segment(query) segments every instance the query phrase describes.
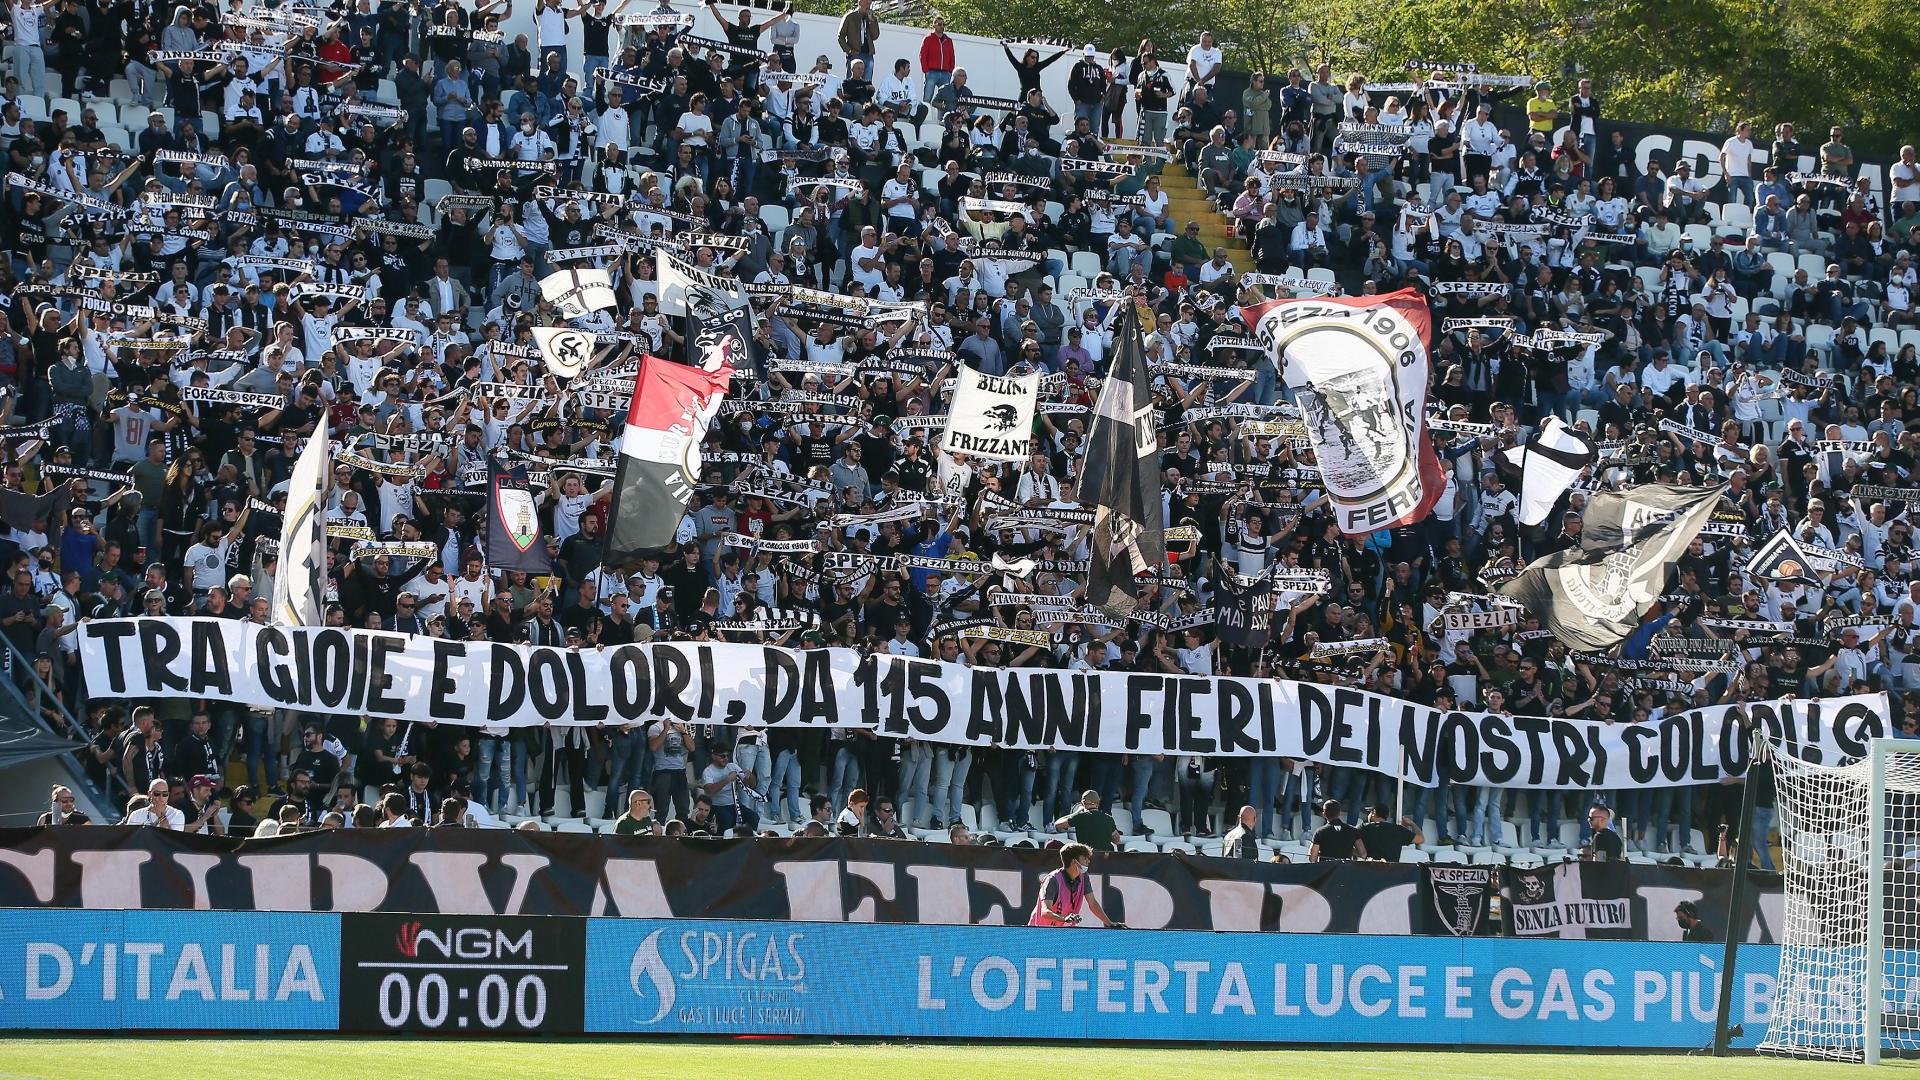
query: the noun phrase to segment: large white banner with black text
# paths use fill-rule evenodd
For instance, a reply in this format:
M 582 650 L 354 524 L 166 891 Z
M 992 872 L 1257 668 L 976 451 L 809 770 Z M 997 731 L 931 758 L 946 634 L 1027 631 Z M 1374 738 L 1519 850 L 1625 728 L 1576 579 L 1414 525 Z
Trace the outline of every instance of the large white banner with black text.
M 1748 754 L 1741 709 L 1802 758 L 1830 763 L 1864 757 L 1869 739 L 1885 734 L 1885 695 L 1711 706 L 1636 725 L 1441 710 L 1356 689 L 1281 680 L 967 666 L 839 649 L 796 650 L 751 644 L 655 643 L 585 650 L 466 642 L 362 630 L 275 627 L 219 618 L 137 618 L 89 621 L 80 628 L 86 682 L 95 697 L 138 699 L 198 697 L 269 707 L 479 726 L 600 725 L 674 716 L 686 722 L 856 728 L 943 744 L 1240 757 L 1281 756 L 1404 776 L 1408 783 L 1584 790 L 1701 784 L 1744 773 Z

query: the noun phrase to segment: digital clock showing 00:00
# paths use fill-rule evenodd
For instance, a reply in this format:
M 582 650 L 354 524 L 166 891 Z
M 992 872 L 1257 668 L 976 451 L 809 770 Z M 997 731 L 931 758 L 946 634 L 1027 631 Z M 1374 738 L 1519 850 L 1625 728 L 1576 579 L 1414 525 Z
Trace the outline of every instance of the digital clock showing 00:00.
M 518 916 L 463 916 L 361 913 L 342 915 L 341 1018 L 342 1030 L 465 1033 L 580 1033 L 584 1026 L 585 919 L 558 917 Z

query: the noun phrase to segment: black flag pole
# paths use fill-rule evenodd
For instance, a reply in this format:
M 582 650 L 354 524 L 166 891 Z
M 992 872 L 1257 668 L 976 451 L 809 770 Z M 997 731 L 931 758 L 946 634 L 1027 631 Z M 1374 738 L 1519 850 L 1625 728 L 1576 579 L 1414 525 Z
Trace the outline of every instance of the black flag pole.
M 1736 1031 L 1731 1022 L 1735 967 L 1739 943 L 1745 935 L 1741 919 L 1747 884 L 1748 868 L 1747 847 L 1754 819 L 1759 782 L 1763 777 L 1762 770 L 1771 770 L 1770 746 L 1761 727 L 1757 724 L 1753 727 L 1749 767 L 1746 774 L 1737 831 L 1731 845 L 1734 868 L 1731 892 L 1725 924 L 1724 944 L 1712 1054 L 1715 1058 L 1727 1056 Z M 1759 837 L 1756 841 L 1763 846 L 1767 838 Z

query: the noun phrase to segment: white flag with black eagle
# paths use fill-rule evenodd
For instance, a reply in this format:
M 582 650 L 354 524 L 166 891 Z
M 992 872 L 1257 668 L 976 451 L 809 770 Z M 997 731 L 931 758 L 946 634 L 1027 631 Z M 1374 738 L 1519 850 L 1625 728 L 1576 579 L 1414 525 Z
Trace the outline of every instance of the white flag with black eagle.
M 1096 402 L 1079 491 L 1081 502 L 1095 511 L 1087 602 L 1121 618 L 1141 607 L 1137 575 L 1156 571 L 1166 563 L 1164 519 L 1154 408 L 1136 304 L 1124 304 L 1112 367 Z
M 958 366 L 942 448 L 949 453 L 961 453 L 1001 461 L 1025 461 L 1030 454 L 1034 414 L 1037 406 L 1040 376 L 1037 371 L 1021 376 L 997 376 L 980 372 L 963 363 Z
M 1574 479 L 1597 459 L 1597 450 L 1591 438 L 1565 424 L 1558 416 L 1549 415 L 1535 434 L 1522 445 L 1504 451 L 1507 460 L 1523 471 L 1518 516 L 1520 525 L 1537 526 L 1546 519 L 1561 496 L 1568 491 Z

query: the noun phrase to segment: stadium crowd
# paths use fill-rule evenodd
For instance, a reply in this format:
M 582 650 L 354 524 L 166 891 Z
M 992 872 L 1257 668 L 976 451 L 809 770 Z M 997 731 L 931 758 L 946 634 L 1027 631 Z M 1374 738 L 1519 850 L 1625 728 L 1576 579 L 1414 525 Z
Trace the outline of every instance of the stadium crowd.
M 83 620 L 158 613 L 266 620 L 288 476 L 304 439 L 333 437 L 379 467 L 337 461 L 330 521 L 434 549 L 434 557 L 348 558 L 354 539 L 333 541 L 327 620 L 421 635 L 592 647 L 653 639 L 744 640 L 889 651 L 972 664 L 1232 674 L 1340 682 L 1437 705 L 1633 722 L 1703 703 L 1913 687 L 1920 579 L 1906 506 L 1848 496 L 1854 484 L 1907 485 L 1920 447 L 1914 248 L 1920 245 L 1920 167 L 1905 147 L 1886 192 L 1857 183 L 1843 130 L 1816 147 L 1783 124 L 1764 167 L 1745 123 L 1720 149 L 1724 185 L 1599 137 L 1606 88 L 1487 81 L 1441 68 L 1390 91 L 1321 68 L 1259 76 L 1234 96 L 1212 37 L 1168 50 L 1011 42 L 993 70 L 964 70 L 939 19 L 915 50 L 886 50 L 869 0 L 840 20 L 832 49 L 807 56 L 791 11 L 536 0 L 530 35 L 503 33 L 513 0 L 362 3 L 336 8 L 12 2 L 0 131 L 11 171 L 0 207 L 7 490 L 66 496 L 10 517 L 1 625 L 20 684 L 31 667 L 58 700 L 47 721 L 88 743 L 86 769 L 133 821 L 224 831 L 477 819 L 627 831 L 777 828 L 934 837 L 1075 835 L 1101 849 L 1222 836 L 1305 843 L 1319 798 L 1389 810 L 1401 796 L 1384 776 L 1303 762 L 949 747 L 848 733 L 658 723 L 642 728 L 473 729 L 90 695 L 72 631 Z M 634 567 L 606 562 L 607 471 L 555 472 L 538 500 L 554 573 L 491 573 L 484 560 L 485 489 L 466 478 L 490 458 L 613 462 L 621 415 L 586 406 L 540 365 L 530 328 L 561 321 L 538 287 L 563 250 L 613 270 L 619 306 L 576 321 L 606 342 L 605 364 L 642 353 L 687 360 L 686 319 L 662 309 L 652 250 L 691 230 L 732 239 L 678 249 L 687 262 L 725 277 L 926 306 L 922 318 L 865 323 L 762 301 L 753 326 L 770 360 L 764 381 L 737 380 L 674 546 Z M 1428 296 L 1434 320 L 1431 399 L 1447 487 L 1430 519 L 1367 537 L 1342 537 L 1313 481 L 1311 451 L 1285 437 L 1242 434 L 1232 409 L 1287 401 L 1272 361 L 1243 347 L 1242 306 L 1278 296 L 1383 293 L 1409 285 Z M 1112 355 L 1116 289 L 1146 301 L 1169 528 L 1188 528 L 1151 602 L 1163 624 L 1050 623 L 1030 605 L 991 604 L 965 575 L 852 568 L 727 541 L 822 538 L 831 552 L 1085 560 L 1087 529 L 1071 523 L 988 524 L 1010 507 L 1073 512 L 1092 403 Z M 1585 487 L 1569 491 L 1543 528 L 1516 524 L 1517 477 L 1501 456 L 1552 413 L 1587 429 L 1605 452 L 1592 483 L 1728 483 L 1722 527 L 1694 542 L 1657 614 L 1612 659 L 1572 655 L 1532 623 L 1446 631 L 1439 615 L 1579 535 Z M 1612 807 L 1630 854 L 1695 854 L 1738 809 L 1736 784 L 1568 793 L 1407 787 L 1403 815 L 1436 843 L 1515 849 L 1580 843 L 1592 805 Z M 1026 462 L 957 461 L 961 496 L 936 511 L 886 512 L 943 486 L 937 418 L 960 360 L 980 370 L 1050 375 Z M 1223 649 L 1207 626 L 1218 574 L 1275 566 L 1325 571 L 1325 590 L 1285 594 L 1266 650 Z M 1738 671 L 1695 674 L 1645 664 L 1655 634 L 1742 638 Z M 1749 552 L 1781 528 L 1835 556 L 1811 583 L 1747 578 Z M 935 623 L 978 613 L 1031 636 L 931 637 Z M 1006 588 L 1071 597 L 1085 575 L 1043 570 Z M 1700 619 L 1791 622 L 1780 641 L 1700 625 Z M 1069 101 L 1047 100 L 1041 72 L 1068 64 Z M 1373 640 L 1379 647 L 1315 660 L 1315 644 Z M 272 405 L 197 397 L 194 387 L 270 396 Z M 1087 810 L 1119 822 L 1118 837 L 1083 828 Z M 1834 633 L 1829 619 L 1880 615 Z

